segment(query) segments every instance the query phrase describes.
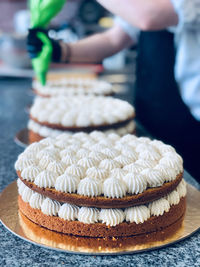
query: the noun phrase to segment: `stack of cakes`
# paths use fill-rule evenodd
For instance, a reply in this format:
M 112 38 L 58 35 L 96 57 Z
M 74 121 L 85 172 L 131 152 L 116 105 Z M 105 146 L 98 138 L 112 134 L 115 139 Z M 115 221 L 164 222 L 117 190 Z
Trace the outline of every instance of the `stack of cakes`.
M 113 133 L 106 135 L 101 132 L 95 131 L 89 134 L 81 132 L 72 135 L 62 134 L 54 138 L 46 138 L 29 146 L 18 158 L 14 166 L 18 175 L 19 209 L 27 218 L 41 226 L 58 232 L 80 236 L 101 237 L 119 237 L 130 236 L 160 231 L 168 227 L 172 228 L 177 222 L 182 220 L 185 212 L 186 185 L 183 179 L 183 164 L 182 159 L 172 147 L 156 140 L 152 140 L 143 137 L 139 138 L 129 134 L 122 137 Z
M 30 110 L 30 119 L 28 123 L 29 137 L 30 143 L 40 140 L 45 137 L 54 137 L 64 132 L 70 134 L 76 133 L 81 131 L 88 132 L 95 130 L 100 130 L 107 133 L 115 132 L 121 135 L 135 132 L 135 124 L 133 120 L 135 113 L 134 109 L 128 102 L 110 97 L 96 96 L 78 96 L 64 97 L 58 96 L 60 97 L 44 98 L 37 97 L 34 102 Z

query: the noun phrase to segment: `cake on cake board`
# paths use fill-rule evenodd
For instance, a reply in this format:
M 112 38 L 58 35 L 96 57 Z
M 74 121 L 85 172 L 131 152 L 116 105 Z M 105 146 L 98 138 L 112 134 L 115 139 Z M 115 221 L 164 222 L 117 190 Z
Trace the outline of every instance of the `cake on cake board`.
M 17 184 L 15 180 L 0 194 L 0 218 L 2 223 L 6 229 L 18 237 L 26 241 L 45 248 L 71 253 L 93 255 L 112 255 L 129 254 L 161 248 L 178 242 L 187 238 L 196 232 L 200 227 L 199 223 L 200 219 L 200 212 L 198 204 L 200 201 L 200 192 L 194 187 L 188 184 L 187 185 L 187 207 L 182 228 L 175 234 L 156 242 L 150 239 L 150 242 L 145 244 L 141 242 L 143 240 L 137 240 L 139 244 L 135 244 L 134 239 L 122 240 L 118 241 L 117 239 L 109 240 L 109 247 L 101 244 L 102 240 L 95 239 L 95 243 L 92 243 L 92 247 L 88 245 L 88 239 L 80 238 L 70 238 L 70 236 L 61 234 L 47 230 L 33 223 L 25 217 L 21 219 L 18 212 L 17 191 Z

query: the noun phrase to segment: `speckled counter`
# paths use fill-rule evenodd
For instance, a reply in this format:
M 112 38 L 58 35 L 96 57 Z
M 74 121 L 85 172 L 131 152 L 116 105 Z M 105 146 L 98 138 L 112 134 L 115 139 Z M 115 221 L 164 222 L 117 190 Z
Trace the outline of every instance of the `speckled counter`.
M 1 225 L 0 228 L 0 266 L 7 266 L 11 267 L 18 266 L 75 266 L 130 266 L 181 266 L 200 266 L 200 230 L 191 237 L 174 245 L 161 249 L 138 254 L 117 256 L 85 256 L 68 254 L 63 252 L 59 252 L 53 251 L 36 246 L 19 239 L 9 232 Z M 30 103 L 32 98 L 28 93 L 30 86 L 30 80 L 12 80 L 8 81 L 0 78 L 0 192 L 9 184 L 17 178 L 13 166 L 18 154 L 24 150 L 16 144 L 13 139 L 17 131 L 26 127 L 28 116 L 23 109 Z M 198 188 L 200 187 L 186 172 L 185 177 L 187 181 Z

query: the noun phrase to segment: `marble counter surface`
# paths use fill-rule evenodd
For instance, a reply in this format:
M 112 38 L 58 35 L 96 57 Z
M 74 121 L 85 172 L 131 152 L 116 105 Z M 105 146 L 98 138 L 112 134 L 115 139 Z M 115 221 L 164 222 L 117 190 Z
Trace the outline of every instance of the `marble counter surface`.
M 18 266 L 70 266 L 131 266 L 175 266 L 179 267 L 186 266 L 200 266 L 200 230 L 191 237 L 185 240 L 171 246 L 157 250 L 132 255 L 112 256 L 91 256 L 73 255 L 61 252 L 53 251 L 30 244 L 20 239 L 9 232 L 1 225 L 0 228 L 0 266 L 7 266 L 11 267 Z M 9 184 L 17 178 L 13 166 L 18 154 L 24 150 L 16 144 L 13 139 L 17 131 L 26 127 L 28 116 L 25 112 L 25 107 L 31 102 L 32 98 L 28 93 L 30 86 L 30 80 L 10 80 L 0 79 L 0 192 Z M 185 177 L 187 181 L 198 188 L 200 188 L 198 184 L 186 172 Z

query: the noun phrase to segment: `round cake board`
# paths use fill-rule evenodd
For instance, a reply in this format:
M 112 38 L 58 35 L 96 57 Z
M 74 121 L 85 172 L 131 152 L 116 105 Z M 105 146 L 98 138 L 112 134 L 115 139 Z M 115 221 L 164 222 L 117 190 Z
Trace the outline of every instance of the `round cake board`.
M 186 213 L 182 225 L 179 230 L 172 235 L 169 236 L 164 234 L 164 230 L 161 234 L 162 238 L 158 240 L 156 238 L 158 233 L 154 233 L 143 236 L 137 236 L 122 238 L 102 239 L 104 238 L 92 238 L 72 236 L 62 234 L 48 230 L 32 222 L 21 213 L 18 210 L 18 205 L 17 200 L 18 194 L 16 181 L 14 181 L 0 194 L 0 219 L 5 228 L 18 237 L 36 245 L 54 250 L 77 254 L 94 255 L 116 255 L 137 253 L 154 249 L 158 249 L 178 242 L 190 236 L 200 228 L 200 211 L 199 207 L 200 199 L 200 192 L 191 185 L 187 184 L 187 204 Z
M 14 138 L 15 143 L 20 146 L 24 148 L 28 146 L 29 144 L 28 130 L 29 129 L 25 128 L 23 129 L 16 133 L 16 134 Z

